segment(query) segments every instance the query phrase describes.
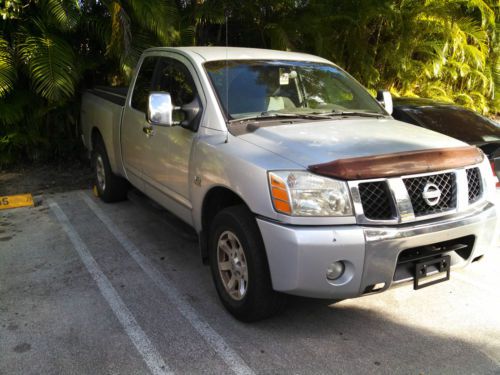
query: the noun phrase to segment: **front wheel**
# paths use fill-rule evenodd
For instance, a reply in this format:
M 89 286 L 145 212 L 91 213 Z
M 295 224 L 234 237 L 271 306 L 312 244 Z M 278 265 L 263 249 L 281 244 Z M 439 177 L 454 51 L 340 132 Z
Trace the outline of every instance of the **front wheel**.
M 284 306 L 285 296 L 273 290 L 264 245 L 255 219 L 251 213 L 244 205 L 226 208 L 217 214 L 211 226 L 209 247 L 209 254 L 212 276 L 219 296 L 223 304 L 229 312 L 239 320 L 249 322 L 266 318 L 276 313 Z

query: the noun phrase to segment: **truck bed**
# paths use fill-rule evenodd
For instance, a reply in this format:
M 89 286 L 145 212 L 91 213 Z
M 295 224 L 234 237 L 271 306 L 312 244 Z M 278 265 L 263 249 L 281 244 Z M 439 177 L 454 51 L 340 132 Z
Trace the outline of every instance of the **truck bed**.
M 101 86 L 96 86 L 96 87 L 87 91 L 97 96 L 110 101 L 121 106 L 124 106 L 128 91 L 128 86 L 113 87 Z
M 92 135 L 95 129 L 99 134 L 104 144 L 112 171 L 118 175 L 124 175 L 121 163 L 120 130 L 122 114 L 125 104 L 128 91 L 128 87 L 114 87 L 96 86 L 95 88 L 85 91 L 82 98 L 81 125 L 82 123 L 82 139 L 84 144 L 89 151 L 89 157 L 90 152 L 93 148 L 92 141 Z

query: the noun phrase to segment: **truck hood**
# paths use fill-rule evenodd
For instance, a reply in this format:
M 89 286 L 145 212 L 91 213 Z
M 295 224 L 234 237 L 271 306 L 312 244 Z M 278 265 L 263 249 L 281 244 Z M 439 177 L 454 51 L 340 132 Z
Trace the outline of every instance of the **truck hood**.
M 279 125 L 260 128 L 237 137 L 257 146 L 286 158 L 304 167 L 314 164 L 329 162 L 339 159 L 427 149 L 463 146 L 467 144 L 453 138 L 416 126 L 391 119 L 357 118 Z

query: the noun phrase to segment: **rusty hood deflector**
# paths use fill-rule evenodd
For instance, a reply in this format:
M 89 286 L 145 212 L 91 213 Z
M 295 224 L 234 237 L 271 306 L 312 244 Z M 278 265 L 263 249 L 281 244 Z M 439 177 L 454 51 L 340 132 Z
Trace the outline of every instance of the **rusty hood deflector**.
M 439 171 L 463 167 L 479 163 L 483 160 L 484 156 L 481 150 L 474 146 L 463 146 L 465 147 L 444 148 L 414 151 L 393 153 L 335 160 L 336 161 L 312 165 L 308 166 L 308 170 L 314 173 L 325 176 L 346 180 L 358 180 L 378 178 L 384 178 Z

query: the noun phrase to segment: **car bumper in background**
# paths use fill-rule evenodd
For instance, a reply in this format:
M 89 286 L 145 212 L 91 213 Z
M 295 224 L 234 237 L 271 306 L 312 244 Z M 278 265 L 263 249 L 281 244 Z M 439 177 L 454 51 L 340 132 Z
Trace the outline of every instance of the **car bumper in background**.
M 275 290 L 291 294 L 310 297 L 339 299 L 356 297 L 367 293 L 383 291 L 395 284 L 413 280 L 413 276 L 397 261 L 404 250 L 419 252 L 421 247 L 438 243 L 443 244 L 473 240 L 469 250 L 460 254 L 450 251 L 452 268 L 464 266 L 485 253 L 496 240 L 496 209 L 492 204 L 488 203 L 462 215 L 431 222 L 395 227 L 366 227 L 354 225 L 338 226 L 286 226 L 261 218 L 257 218 L 266 248 L 273 286 Z M 345 265 L 344 274 L 336 280 L 331 281 L 326 278 L 327 268 L 335 261 L 342 261 Z

